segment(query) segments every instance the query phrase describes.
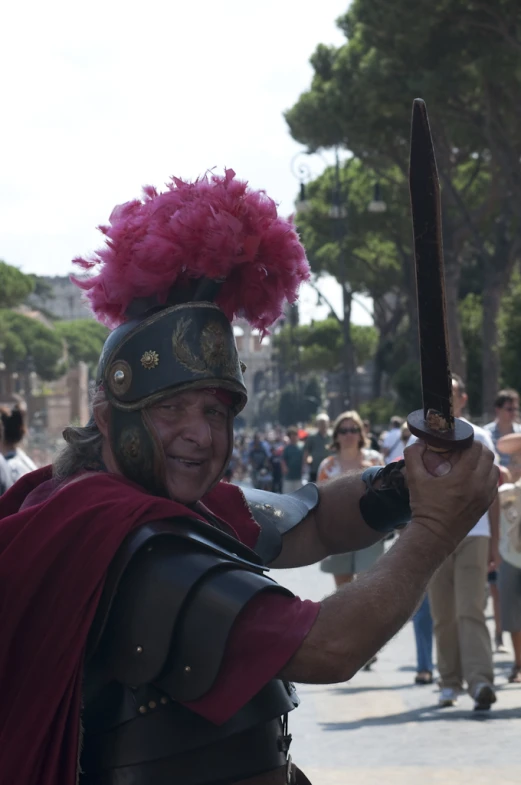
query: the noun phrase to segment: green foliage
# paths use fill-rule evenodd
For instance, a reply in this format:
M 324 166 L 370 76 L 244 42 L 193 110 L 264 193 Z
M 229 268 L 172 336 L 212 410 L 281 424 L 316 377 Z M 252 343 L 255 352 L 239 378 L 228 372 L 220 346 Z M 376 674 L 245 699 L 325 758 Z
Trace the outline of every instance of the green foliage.
M 396 287 L 408 302 L 412 338 L 415 331 L 407 184 L 410 108 L 413 97 L 422 96 L 428 105 L 443 193 L 444 235 L 451 349 L 455 368 L 464 369 L 457 295 L 460 285 L 463 295 L 493 290 L 500 296 L 507 285 L 521 237 L 519 161 L 521 157 L 521 125 L 518 118 L 521 101 L 521 23 L 518 0 L 485 0 L 479 3 L 463 3 L 459 0 L 354 0 L 338 24 L 345 34 L 347 43 L 337 48 L 319 45 L 311 59 L 314 73 L 310 87 L 285 115 L 292 136 L 310 149 L 338 147 L 351 151 L 355 159 L 342 167 L 342 190 L 349 191 L 348 230 L 333 235 L 325 206 L 331 203 L 331 172 L 323 174 L 323 182 L 310 189 L 312 209 L 308 216 L 299 217 L 313 270 L 336 273 L 341 252 L 347 260 L 348 278 L 354 289 L 373 294 L 371 286 Z M 389 209 L 372 229 L 363 218 L 363 169 L 367 177 L 379 177 Z M 493 366 L 497 342 L 494 331 L 497 297 L 485 298 L 484 323 L 491 337 L 483 346 L 486 367 Z
M 503 299 L 500 320 L 502 376 L 500 382 L 500 387 L 511 387 L 521 391 L 521 274 L 517 271 L 512 280 L 507 294 Z
M 480 295 L 469 293 L 461 302 L 459 307 L 463 339 L 467 355 L 467 362 L 466 387 L 469 400 L 468 408 L 471 415 L 480 416 L 482 409 L 482 349 L 483 345 L 482 334 L 483 312 L 482 299 Z
M 371 423 L 373 427 L 385 427 L 389 422 L 391 417 L 397 413 L 396 408 L 396 404 L 391 400 L 387 398 L 376 398 L 360 404 L 359 409 L 360 416 L 364 419 L 368 419 Z
M 422 407 L 422 398 L 420 368 L 418 364 L 414 362 L 408 362 L 399 368 L 392 378 L 393 385 L 398 395 L 397 409 L 397 413 L 404 415 Z
M 44 300 L 55 299 L 54 291 L 52 286 L 49 281 L 42 277 L 37 276 L 33 276 L 34 284 L 34 294 L 38 297 Z
M 340 367 L 342 360 L 342 351 L 343 341 L 342 326 L 336 318 L 330 318 L 307 325 L 301 325 L 297 327 L 286 325 L 274 336 L 273 341 L 279 363 L 287 370 L 302 373 L 317 371 L 334 371 Z M 374 356 L 378 340 L 377 330 L 371 326 L 351 325 L 351 332 L 356 365 L 363 365 Z
M 315 376 L 310 376 L 303 385 L 298 385 L 294 384 L 285 386 L 281 392 L 278 402 L 278 416 L 271 419 L 277 419 L 285 427 L 299 423 L 305 423 L 310 421 L 320 408 L 322 400 L 322 390 L 319 379 Z M 264 420 L 270 419 L 265 415 Z
M 351 335 L 354 351 L 355 361 L 356 367 L 364 366 L 369 360 L 373 359 L 378 345 L 378 330 L 373 326 L 358 325 L 354 324 L 351 327 Z
M 77 319 L 79 320 L 57 322 L 55 326 L 56 332 L 66 343 L 71 364 L 76 364 L 81 361 L 86 362 L 93 373 L 96 368 L 104 342 L 109 332 L 107 328 L 93 319 Z
M 298 411 L 298 398 L 295 389 L 287 385 L 281 392 L 279 402 L 278 419 L 281 424 L 286 427 L 296 424 Z
M 400 235 L 402 244 L 410 250 L 411 236 L 407 202 L 403 200 L 402 194 L 405 184 L 403 177 L 396 168 L 390 168 L 383 195 L 387 205 L 386 212 L 378 214 L 370 213 L 368 208 L 374 194 L 374 188 L 377 175 L 360 160 L 353 158 L 341 165 L 339 172 L 339 194 L 337 190 L 335 167 L 330 167 L 318 178 L 309 184 L 307 189 L 308 211 L 298 214 L 298 224 L 312 269 L 317 275 L 328 273 L 341 280 L 341 261 L 345 264 L 346 277 L 353 292 L 360 292 L 375 298 L 381 297 L 400 285 L 402 261 L 393 237 Z M 339 218 L 334 206 L 338 200 L 341 206 Z
M 0 260 L 0 308 L 10 308 L 21 304 L 34 289 L 34 280 L 33 276 L 23 274 L 19 269 Z
M 63 359 L 64 349 L 63 342 L 57 333 L 34 319 L 8 309 L 0 309 L 0 344 L 6 365 L 11 372 L 24 370 L 26 362 L 31 358 L 36 372 L 43 380 L 53 380 L 63 372 L 63 365 L 59 362 Z
M 299 420 L 305 423 L 310 421 L 320 408 L 322 400 L 322 390 L 319 379 L 315 376 L 311 376 L 304 386 L 303 395 L 303 399 L 300 404 Z

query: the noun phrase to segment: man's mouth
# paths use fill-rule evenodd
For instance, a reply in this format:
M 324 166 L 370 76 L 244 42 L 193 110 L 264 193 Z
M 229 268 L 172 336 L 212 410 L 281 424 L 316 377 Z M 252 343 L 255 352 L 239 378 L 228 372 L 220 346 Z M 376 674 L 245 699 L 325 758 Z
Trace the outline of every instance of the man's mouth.
M 204 461 L 200 460 L 188 459 L 177 456 L 168 456 L 170 459 L 179 465 L 184 466 L 182 467 L 193 469 L 198 468 L 202 465 Z

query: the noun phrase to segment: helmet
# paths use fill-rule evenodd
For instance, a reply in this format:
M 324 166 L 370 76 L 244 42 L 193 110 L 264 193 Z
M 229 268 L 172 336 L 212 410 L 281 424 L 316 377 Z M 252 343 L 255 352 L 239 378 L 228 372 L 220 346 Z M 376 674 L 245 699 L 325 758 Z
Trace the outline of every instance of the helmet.
M 238 314 L 263 331 L 282 313 L 286 300 L 294 301 L 299 284 L 308 276 L 308 265 L 292 223 L 278 217 L 274 204 L 261 192 L 252 191 L 228 169 L 223 177 L 212 176 L 189 184 L 174 177 L 164 193 L 146 187 L 144 197 L 114 209 L 108 226 L 101 228 L 108 242 L 93 258 L 73 260 L 85 270 L 99 269 L 98 274 L 74 281 L 85 291 L 97 318 L 114 328 L 106 340 L 99 363 L 97 382 L 103 389 L 110 406 L 109 435 L 111 448 L 122 474 L 157 495 L 167 495 L 165 456 L 147 409 L 157 401 L 189 389 L 226 390 L 233 415 L 239 414 L 248 400 L 231 321 Z M 233 447 L 233 423 L 230 417 L 229 455 L 222 469 L 223 475 Z

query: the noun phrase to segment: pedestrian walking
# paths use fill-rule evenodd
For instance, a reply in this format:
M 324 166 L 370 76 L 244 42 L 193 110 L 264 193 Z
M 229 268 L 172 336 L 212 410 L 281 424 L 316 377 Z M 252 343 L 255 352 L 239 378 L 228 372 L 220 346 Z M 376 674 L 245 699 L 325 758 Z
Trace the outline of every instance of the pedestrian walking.
M 521 477 L 517 477 L 515 482 L 502 484 L 499 489 L 499 497 L 501 510 L 500 523 L 500 537 L 499 548 L 501 559 L 498 576 L 502 623 L 504 631 L 509 632 L 511 637 L 514 655 L 514 662 L 509 678 L 510 683 L 521 683 Z M 512 456 L 511 465 L 521 464 L 521 433 L 515 433 L 498 439 L 498 446 L 504 454 Z
M 485 616 L 487 575 L 489 564 L 498 562 L 499 502 L 496 496 L 492 505 L 435 575 L 429 586 L 429 599 L 433 620 L 437 654 L 437 664 L 441 679 L 440 707 L 454 706 L 466 682 L 469 693 L 474 699 L 474 709 L 487 711 L 496 700 L 491 643 Z M 460 418 L 468 400 L 463 380 L 453 373 L 454 415 Z M 494 449 L 490 433 L 473 425 L 475 439 L 490 449 Z
M 290 442 L 284 448 L 282 455 L 283 489 L 283 493 L 291 493 L 297 491 L 302 485 L 302 465 L 303 449 L 298 445 L 299 439 L 299 433 L 297 427 L 290 427 L 287 431 L 287 436 Z
M 357 411 L 345 411 L 335 420 L 330 448 L 333 454 L 322 461 L 318 471 L 318 483 L 323 484 L 334 478 L 354 471 L 381 464 L 383 460 L 380 454 L 368 448 L 362 421 Z M 357 573 L 369 569 L 384 551 L 383 541 L 367 548 L 349 553 L 343 553 L 330 556 L 321 562 L 321 570 L 332 574 L 337 587 L 352 581 Z
M 519 470 L 516 453 L 505 453 L 497 447 L 498 440 L 502 437 L 515 433 L 521 433 L 521 424 L 517 421 L 519 416 L 519 393 L 513 389 L 503 389 L 497 395 L 494 403 L 495 409 L 495 420 L 484 426 L 485 430 L 489 432 L 492 438 L 493 443 L 499 457 L 500 465 L 510 469 L 513 461 L 516 465 L 516 470 Z
M 309 435 L 305 443 L 303 455 L 303 460 L 308 469 L 308 476 L 309 482 L 316 482 L 318 473 L 319 466 L 325 458 L 329 456 L 330 452 L 329 446 L 330 442 L 330 438 L 328 432 L 330 422 L 328 414 L 323 413 L 319 413 L 316 418 L 317 431 L 313 434 Z
M 395 416 L 391 418 L 389 431 L 385 435 L 381 443 L 381 452 L 384 457 L 385 463 L 386 464 L 398 459 L 403 453 L 402 434 L 401 429 L 403 421 L 400 417 Z
M 20 446 L 27 432 L 26 423 L 26 410 L 18 404 L 10 410 L 4 407 L 0 409 L 0 413 L 3 429 L 3 435 L 0 439 L 0 451 L 7 462 L 11 477 L 13 483 L 17 481 L 20 477 L 38 468 L 32 460 Z
M 415 683 L 419 685 L 425 685 L 432 684 L 433 680 L 433 661 L 432 657 L 433 641 L 433 623 L 428 595 L 426 594 L 412 619 L 415 639 L 417 658 L 417 670 L 415 678 Z

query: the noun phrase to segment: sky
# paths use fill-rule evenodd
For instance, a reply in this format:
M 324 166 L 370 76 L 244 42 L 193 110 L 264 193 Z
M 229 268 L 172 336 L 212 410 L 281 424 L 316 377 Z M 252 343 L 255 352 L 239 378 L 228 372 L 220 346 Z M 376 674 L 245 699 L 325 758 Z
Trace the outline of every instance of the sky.
M 263 0 L 262 4 L 246 0 L 147 0 L 93 0 L 82 4 L 64 0 L 30 0 L 9 4 L 0 14 L 3 37 L 0 55 L 2 123 L 0 129 L 0 259 L 37 275 L 68 275 L 72 270 L 70 259 L 96 249 L 102 241 L 95 227 L 106 221 L 114 205 L 139 196 L 142 185 L 150 183 L 161 188 L 171 174 L 192 180 L 209 169 L 231 167 L 254 188 L 263 188 L 278 202 L 281 215 L 292 214 L 299 183 L 292 171 L 303 148 L 290 138 L 283 114 L 310 85 L 312 74 L 309 58 L 319 43 L 339 45 L 345 40 L 334 22 L 347 8 L 348 0 Z M 325 318 L 328 308 L 316 308 L 317 294 L 306 286 L 301 293 L 301 320 Z M 332 279 L 323 279 L 319 285 L 336 310 L 340 312 L 340 289 Z M 355 304 L 353 322 L 370 324 L 368 312 Z M 307 161 L 312 175 L 319 175 L 324 165 L 316 155 Z

